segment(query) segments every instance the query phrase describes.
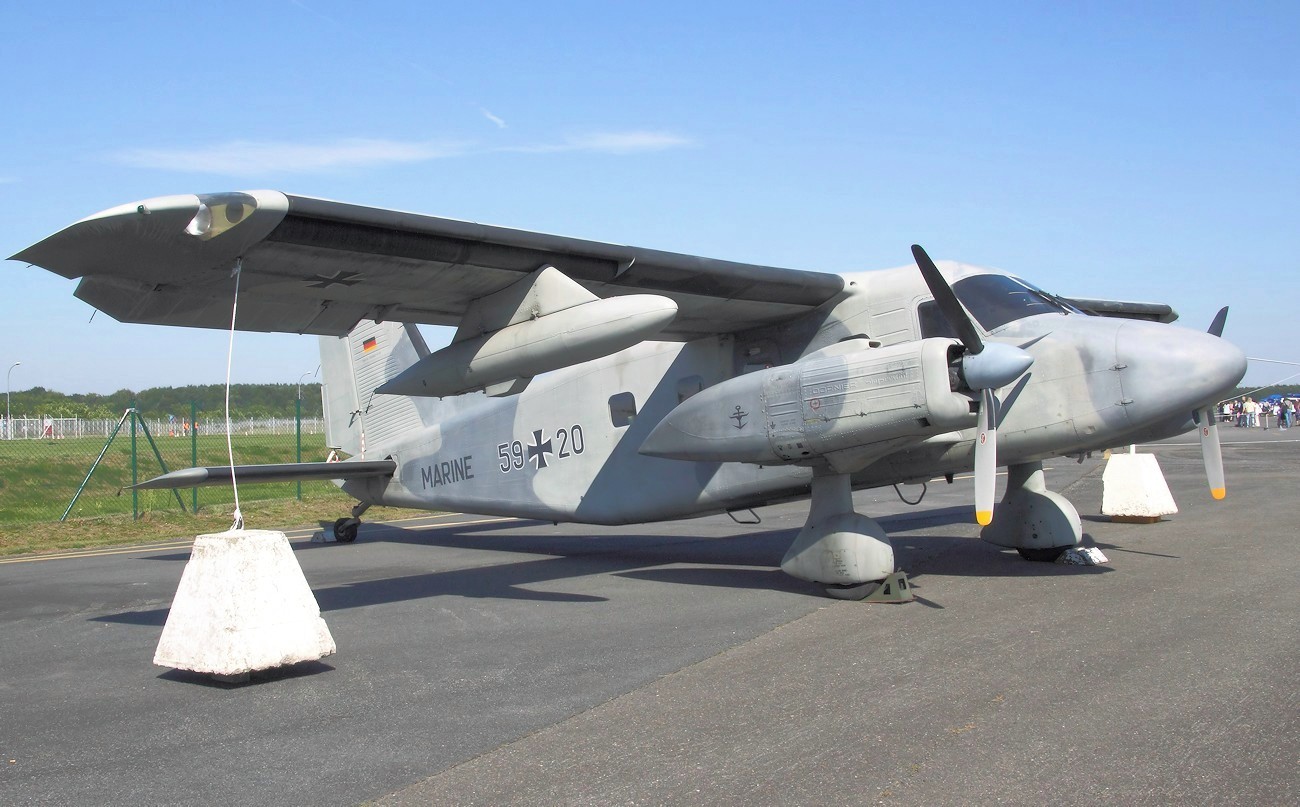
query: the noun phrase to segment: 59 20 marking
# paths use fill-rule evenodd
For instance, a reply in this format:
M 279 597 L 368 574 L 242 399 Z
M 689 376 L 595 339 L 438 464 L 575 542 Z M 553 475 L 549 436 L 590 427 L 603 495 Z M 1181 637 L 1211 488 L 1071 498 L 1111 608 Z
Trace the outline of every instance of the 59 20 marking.
M 568 428 L 560 428 L 555 433 L 554 439 L 546 437 L 545 429 L 533 430 L 528 446 L 519 440 L 498 444 L 497 451 L 500 462 L 499 468 L 503 474 L 522 469 L 531 462 L 535 470 L 548 467 L 548 456 L 553 454 L 556 460 L 563 459 L 584 453 L 585 447 L 585 439 L 582 428 L 578 423 Z M 558 451 L 554 445 L 558 442 Z

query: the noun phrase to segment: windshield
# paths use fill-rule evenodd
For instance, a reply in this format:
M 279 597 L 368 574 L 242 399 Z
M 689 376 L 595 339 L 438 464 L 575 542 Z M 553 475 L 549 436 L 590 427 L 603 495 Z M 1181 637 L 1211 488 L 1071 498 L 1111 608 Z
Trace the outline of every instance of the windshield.
M 1043 313 L 1081 313 L 1078 309 L 1022 280 L 1008 276 L 991 274 L 967 277 L 953 284 L 953 290 L 965 307 L 986 332 L 991 332 L 1012 321 Z M 958 337 L 946 321 L 933 300 L 921 304 L 918 308 L 922 337 Z

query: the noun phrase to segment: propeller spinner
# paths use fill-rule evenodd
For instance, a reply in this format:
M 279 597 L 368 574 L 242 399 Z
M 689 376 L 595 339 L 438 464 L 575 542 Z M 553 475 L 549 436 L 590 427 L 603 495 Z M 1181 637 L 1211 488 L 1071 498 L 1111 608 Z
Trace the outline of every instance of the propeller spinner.
M 997 400 L 993 391 L 1012 382 L 1026 372 L 1033 363 L 1033 356 L 1022 349 L 999 343 L 985 343 L 952 289 L 923 248 L 913 244 L 912 251 L 917 265 L 939 309 L 964 346 L 965 352 L 961 360 L 963 377 L 970 388 L 980 393 L 974 463 L 976 520 L 986 526 L 991 523 L 994 507 L 997 458 Z

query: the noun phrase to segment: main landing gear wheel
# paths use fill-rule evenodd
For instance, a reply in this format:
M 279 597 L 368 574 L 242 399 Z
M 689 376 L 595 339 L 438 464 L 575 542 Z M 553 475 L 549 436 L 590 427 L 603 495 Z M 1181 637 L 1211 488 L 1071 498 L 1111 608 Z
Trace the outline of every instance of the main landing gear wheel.
M 824 591 L 829 597 L 842 600 L 859 601 L 864 599 L 881 586 L 880 581 L 871 581 L 866 583 L 856 584 L 824 584 Z
M 334 537 L 338 542 L 345 543 L 353 542 L 357 537 L 360 524 L 360 519 L 353 517 L 346 517 L 336 520 L 333 526 Z

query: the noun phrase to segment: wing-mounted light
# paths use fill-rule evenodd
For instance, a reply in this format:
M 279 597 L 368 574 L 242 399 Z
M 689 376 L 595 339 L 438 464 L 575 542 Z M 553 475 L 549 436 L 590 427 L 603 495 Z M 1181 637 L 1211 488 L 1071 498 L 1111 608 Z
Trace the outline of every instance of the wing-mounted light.
M 913 244 L 912 252 L 923 277 L 938 307 L 952 329 L 957 333 L 964 348 L 960 363 L 960 376 L 963 382 L 980 397 L 975 447 L 975 501 L 976 517 L 979 524 L 988 525 L 992 520 L 995 496 L 998 407 L 995 390 L 1013 382 L 1027 371 L 1033 362 L 1033 357 L 1022 349 L 1009 345 L 985 342 L 953 291 L 922 247 Z
M 186 233 L 201 240 L 206 241 L 221 235 L 247 220 L 258 207 L 258 200 L 254 195 L 243 193 L 198 194 L 199 204 L 196 213 L 185 229 Z

